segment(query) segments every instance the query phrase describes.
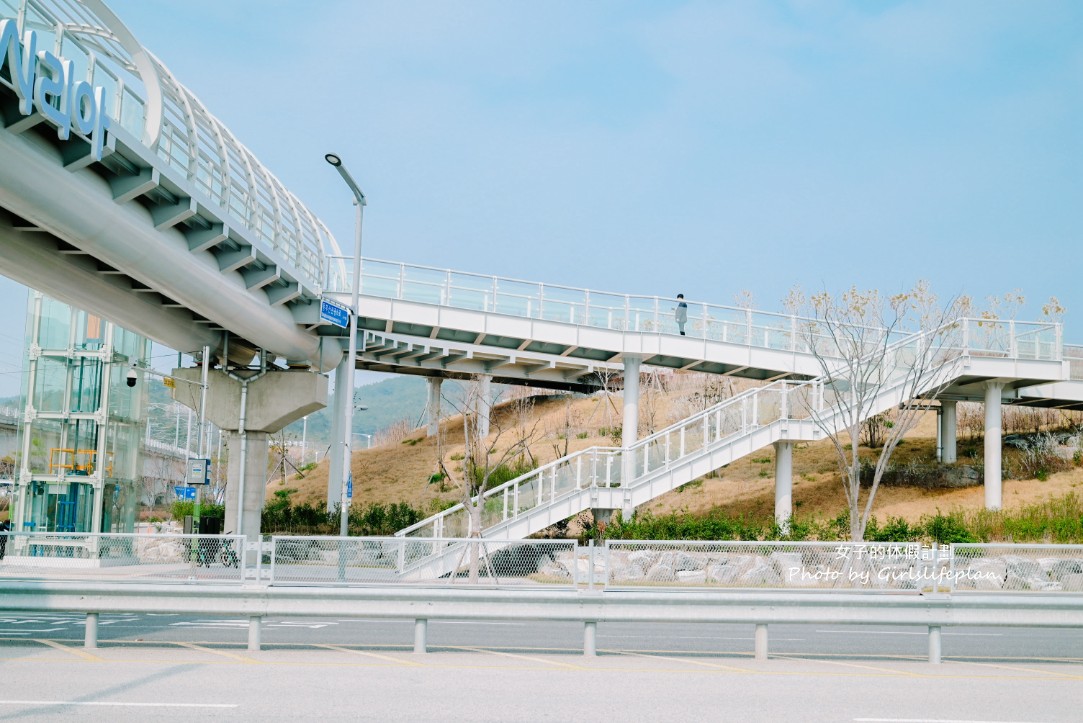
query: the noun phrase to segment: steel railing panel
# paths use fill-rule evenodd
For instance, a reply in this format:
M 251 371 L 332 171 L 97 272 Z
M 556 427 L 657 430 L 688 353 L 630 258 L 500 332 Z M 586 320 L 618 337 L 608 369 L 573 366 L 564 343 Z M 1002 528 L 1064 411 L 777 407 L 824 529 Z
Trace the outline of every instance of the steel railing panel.
M 953 591 L 958 592 L 1062 592 L 1083 593 L 1083 545 L 965 544 L 956 544 L 951 547 Z
M 270 541 L 273 548 L 270 578 L 275 586 L 294 585 L 328 585 L 333 586 L 382 585 L 478 585 L 490 587 L 544 587 L 549 589 L 574 586 L 577 578 L 576 545 L 575 540 L 491 540 L 479 538 L 426 538 L 408 537 L 364 538 L 273 536 Z
M 0 579 L 97 580 L 130 583 L 205 583 L 242 584 L 246 572 L 245 537 L 236 535 L 188 535 L 104 534 L 33 532 L 0 532 Z

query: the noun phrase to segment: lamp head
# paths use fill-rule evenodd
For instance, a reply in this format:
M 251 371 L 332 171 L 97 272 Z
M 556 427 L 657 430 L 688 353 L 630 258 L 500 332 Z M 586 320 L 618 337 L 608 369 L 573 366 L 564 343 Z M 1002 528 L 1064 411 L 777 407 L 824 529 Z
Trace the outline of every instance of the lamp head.
M 342 162 L 339 156 L 333 153 L 329 153 L 325 155 L 325 160 L 331 165 L 337 168 L 341 166 Z

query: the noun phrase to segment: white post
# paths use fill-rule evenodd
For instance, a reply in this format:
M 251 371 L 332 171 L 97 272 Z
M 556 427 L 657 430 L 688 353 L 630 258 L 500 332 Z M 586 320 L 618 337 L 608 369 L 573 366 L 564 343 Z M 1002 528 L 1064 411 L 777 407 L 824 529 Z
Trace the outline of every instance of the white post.
M 792 515 L 792 456 L 793 442 L 786 440 L 781 440 L 774 443 L 775 451 L 775 520 L 783 534 L 788 534 Z
M 478 416 L 477 430 L 480 439 L 484 439 L 490 434 L 491 406 L 491 387 L 492 375 L 485 374 L 478 377 L 479 387 L 479 404 L 477 412 Z
M 986 382 L 985 403 L 984 473 L 985 503 L 986 509 L 995 510 L 1002 508 L 1002 475 L 1001 464 L 1002 442 L 1001 397 L 1002 383 L 995 381 Z
M 768 626 L 765 624 L 756 624 L 755 629 L 755 641 L 754 646 L 755 660 L 760 661 L 766 661 L 768 657 Z
M 622 455 L 622 486 L 627 487 L 635 477 L 635 463 L 634 454 L 629 450 L 638 439 L 638 421 L 639 385 L 641 362 L 641 357 L 633 355 L 626 355 L 624 359 L 624 390 L 623 401 L 622 446 L 625 451 Z
M 423 654 L 427 652 L 427 619 L 420 618 L 415 620 L 414 631 L 414 645 L 413 652 L 416 654 Z
M 427 421 L 427 436 L 432 437 L 437 435 L 439 431 L 439 425 L 441 402 L 441 387 L 443 379 L 438 377 L 429 377 L 428 382 Z
M 343 437 L 342 425 L 345 412 L 346 399 L 345 395 L 346 387 L 346 377 L 353 372 L 353 362 L 344 356 L 336 368 L 332 406 L 331 443 L 327 489 L 327 512 L 333 512 L 337 501 L 339 501 L 342 493 L 344 456 L 341 449 Z
M 360 291 L 363 212 L 367 202 L 365 196 L 341 161 L 338 155 L 331 153 L 325 155 L 325 160 L 335 168 L 352 192 L 356 209 L 355 224 L 355 238 L 352 277 L 348 351 L 345 359 L 337 369 L 346 372 L 344 380 L 336 370 L 336 385 L 343 379 L 343 407 L 335 410 L 342 414 L 339 441 L 341 445 L 338 456 L 342 459 L 342 467 L 338 481 L 340 488 L 340 536 L 345 537 L 348 531 L 348 511 L 349 505 L 348 482 L 352 482 L 351 472 L 352 464 L 351 448 L 352 444 L 354 375 L 356 358 Z M 403 285 L 404 265 L 400 269 L 399 296 L 403 295 Z M 328 504 L 333 499 L 329 495 Z M 329 478 L 329 487 L 333 484 Z M 336 405 L 340 400 L 336 397 Z
M 584 654 L 587 658 L 596 656 L 596 631 L 597 623 L 594 621 L 585 621 L 584 626 Z
M 941 664 L 941 630 L 940 626 L 928 626 L 929 640 L 929 664 Z
M 302 440 L 302 444 L 301 465 L 303 468 L 307 461 L 307 422 L 308 414 L 303 419 Z
M 942 415 L 941 422 L 941 434 L 942 460 L 945 463 L 955 463 L 957 459 L 957 402 L 950 400 L 941 400 Z
M 85 622 L 85 628 L 84 647 L 88 649 L 96 649 L 98 646 L 98 622 L 99 614 L 96 612 L 87 612 Z
M 261 617 L 257 616 L 249 616 L 248 643 L 248 651 L 257 652 L 261 649 Z

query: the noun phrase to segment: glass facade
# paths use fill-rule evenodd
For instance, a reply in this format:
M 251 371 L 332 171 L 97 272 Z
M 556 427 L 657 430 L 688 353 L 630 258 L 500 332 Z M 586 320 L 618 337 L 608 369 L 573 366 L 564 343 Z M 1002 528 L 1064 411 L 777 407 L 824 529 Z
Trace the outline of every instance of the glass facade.
M 146 365 L 149 341 L 96 316 L 31 291 L 27 323 L 27 374 L 23 390 L 24 419 L 16 463 L 16 498 L 13 517 L 15 530 L 46 532 L 133 532 L 138 504 L 138 482 L 142 469 L 141 448 L 145 385 L 127 386 L 126 376 L 132 364 Z

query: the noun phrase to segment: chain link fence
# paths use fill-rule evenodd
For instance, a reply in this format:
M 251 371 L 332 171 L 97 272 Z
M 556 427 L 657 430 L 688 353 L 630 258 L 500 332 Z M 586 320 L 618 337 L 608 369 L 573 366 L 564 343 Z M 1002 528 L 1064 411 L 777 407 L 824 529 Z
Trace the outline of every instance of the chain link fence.
M 1034 591 L 1043 592 L 1083 592 L 1083 546 L 1061 545 L 965 544 L 954 544 L 952 557 L 951 576 L 956 592 L 978 591 L 987 592 L 995 591 L 1014 592 Z
M 575 540 L 516 540 L 405 538 L 344 538 L 273 536 L 271 543 L 271 585 L 362 585 L 366 584 L 447 585 L 468 585 L 559 588 L 576 586 L 579 579 L 579 565 L 576 560 L 577 546 Z
M 207 582 L 240 584 L 245 578 L 245 537 L 236 535 L 164 535 L 0 532 L 0 579 L 100 580 L 114 582 Z
M 664 541 L 610 541 L 606 542 L 603 560 L 595 565 L 604 567 L 605 589 L 657 587 L 678 587 L 694 589 L 778 589 L 902 591 L 948 591 L 949 565 L 946 550 L 909 543 L 734 542 Z
M 915 543 L 636 541 L 609 540 L 602 546 L 580 546 L 573 540 L 508 540 L 427 538 L 358 538 L 273 536 L 268 543 L 246 546 L 244 536 L 47 533 L 0 532 L 0 579 L 33 579 L 73 581 L 240 584 L 249 579 L 280 586 L 363 585 L 466 586 L 557 589 L 607 589 L 681 588 L 696 590 L 768 589 L 924 592 L 1000 592 L 1083 593 L 1083 545 L 956 544 L 945 548 Z

